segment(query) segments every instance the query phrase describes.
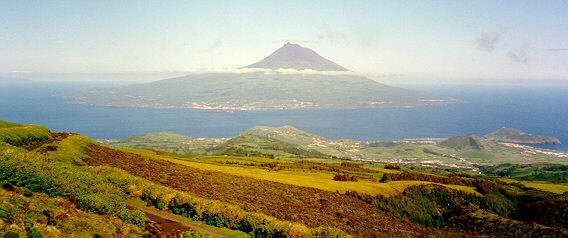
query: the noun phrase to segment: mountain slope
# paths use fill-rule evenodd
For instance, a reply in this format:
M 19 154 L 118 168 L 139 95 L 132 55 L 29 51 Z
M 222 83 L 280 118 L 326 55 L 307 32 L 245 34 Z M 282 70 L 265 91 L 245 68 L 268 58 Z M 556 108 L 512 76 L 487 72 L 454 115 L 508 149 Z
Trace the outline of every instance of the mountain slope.
M 350 74 L 337 75 L 315 74 L 295 74 L 256 72 L 247 73 L 215 73 L 193 74 L 182 77 L 162 80 L 144 84 L 138 84 L 120 87 L 99 89 L 74 93 L 66 96 L 74 102 L 99 105 L 168 108 L 224 109 L 229 110 L 297 109 L 338 109 L 371 108 L 414 107 L 438 105 L 460 102 L 454 99 L 439 97 L 415 91 L 385 85 L 364 77 Z
M 244 67 L 247 68 L 254 68 L 277 69 L 290 69 L 302 70 L 309 69 L 319 71 L 348 71 L 347 69 L 329 60 L 322 57 L 314 51 L 296 44 L 287 43 L 270 55 L 259 62 Z

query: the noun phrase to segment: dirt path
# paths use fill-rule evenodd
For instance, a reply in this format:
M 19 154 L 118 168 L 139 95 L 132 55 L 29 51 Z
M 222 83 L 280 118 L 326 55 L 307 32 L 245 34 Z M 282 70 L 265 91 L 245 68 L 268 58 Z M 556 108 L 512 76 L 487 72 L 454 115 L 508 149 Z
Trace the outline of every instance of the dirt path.
M 210 231 L 200 227 L 180 220 L 176 218 L 165 215 L 151 210 L 147 208 L 131 204 L 127 204 L 127 209 L 134 209 L 139 210 L 145 213 L 149 219 L 159 224 L 160 230 L 163 234 L 172 233 L 182 231 L 192 230 L 197 231 L 210 236 L 222 238 L 220 237 L 226 237 L 226 236 Z

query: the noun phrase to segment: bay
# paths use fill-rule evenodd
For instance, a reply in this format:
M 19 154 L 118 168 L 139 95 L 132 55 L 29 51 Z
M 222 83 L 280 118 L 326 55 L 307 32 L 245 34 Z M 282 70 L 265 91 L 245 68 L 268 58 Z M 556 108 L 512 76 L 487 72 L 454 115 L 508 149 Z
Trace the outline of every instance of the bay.
M 171 131 L 194 137 L 234 137 L 243 130 L 257 125 L 272 126 L 291 125 L 305 131 L 331 139 L 350 139 L 368 141 L 390 141 L 411 138 L 443 138 L 458 135 L 475 134 L 481 136 L 505 126 L 519 129 L 534 134 L 554 136 L 562 141 L 563 145 L 537 145 L 543 148 L 568 151 L 568 88 L 548 86 L 476 86 L 454 85 L 404 85 L 403 87 L 464 100 L 468 103 L 433 107 L 380 109 L 261 111 L 249 111 L 219 112 L 213 110 L 138 108 L 100 106 L 73 104 L 60 97 L 52 95 L 99 87 L 117 86 L 122 83 L 96 82 L 32 82 L 34 83 L 0 84 L 0 119 L 18 123 L 43 125 L 54 131 L 76 132 L 92 138 L 118 139 L 159 131 Z

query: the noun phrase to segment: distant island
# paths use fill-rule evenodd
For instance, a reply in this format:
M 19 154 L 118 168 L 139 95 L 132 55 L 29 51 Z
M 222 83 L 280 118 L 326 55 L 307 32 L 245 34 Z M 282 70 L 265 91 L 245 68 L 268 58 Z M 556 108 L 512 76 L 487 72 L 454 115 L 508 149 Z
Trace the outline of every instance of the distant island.
M 498 130 L 484 136 L 484 138 L 495 141 L 502 142 L 516 143 L 527 144 L 561 144 L 560 140 L 556 138 L 549 136 L 535 135 L 524 132 L 517 129 L 504 127 Z
M 287 43 L 269 56 L 259 62 L 237 69 L 233 72 L 224 72 L 194 73 L 183 77 L 166 79 L 149 83 L 71 93 L 63 96 L 74 102 L 95 105 L 160 108 L 187 108 L 221 110 L 262 110 L 319 109 L 392 108 L 432 106 L 463 102 L 457 99 L 436 96 L 421 92 L 385 85 L 347 70 L 347 69 L 319 55 L 312 50 L 295 44 Z

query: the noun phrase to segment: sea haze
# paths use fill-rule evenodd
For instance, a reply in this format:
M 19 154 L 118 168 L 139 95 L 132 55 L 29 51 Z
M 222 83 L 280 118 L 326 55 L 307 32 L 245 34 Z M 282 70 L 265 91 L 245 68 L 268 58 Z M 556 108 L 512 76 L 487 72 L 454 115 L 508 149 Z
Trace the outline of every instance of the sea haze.
M 92 138 L 118 139 L 158 131 L 171 131 L 194 137 L 233 137 L 243 130 L 257 125 L 274 126 L 291 125 L 308 132 L 332 139 L 351 139 L 369 141 L 389 141 L 410 138 L 439 138 L 469 134 L 484 135 L 505 126 L 519 129 L 529 133 L 553 136 L 565 143 L 561 145 L 541 145 L 537 147 L 568 151 L 568 96 L 566 87 L 536 86 L 475 86 L 405 85 L 404 87 L 467 101 L 469 103 L 417 108 L 329 110 L 244 111 L 218 112 L 214 110 L 138 108 L 97 106 L 68 103 L 65 99 L 51 95 L 99 87 L 116 86 L 116 83 L 35 83 L 0 84 L 0 119 L 19 123 L 44 125 L 53 131 L 77 132 Z

